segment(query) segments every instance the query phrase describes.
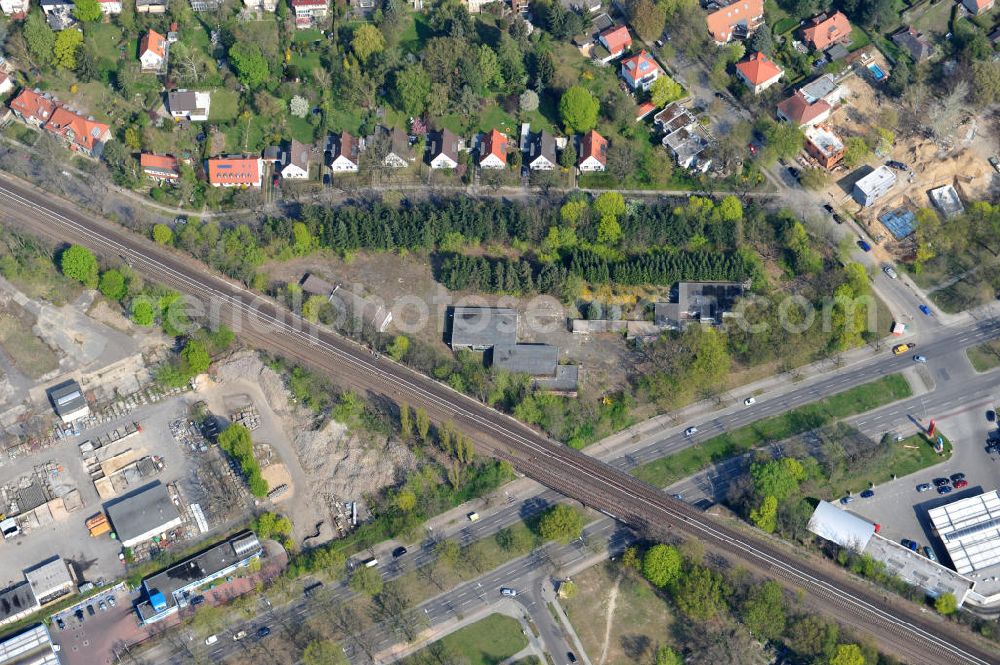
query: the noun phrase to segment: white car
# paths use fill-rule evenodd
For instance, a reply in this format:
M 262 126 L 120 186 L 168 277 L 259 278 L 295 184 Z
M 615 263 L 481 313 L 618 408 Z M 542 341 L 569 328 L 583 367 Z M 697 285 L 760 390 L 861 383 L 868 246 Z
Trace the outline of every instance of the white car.
M 752 405 L 756 403 L 756 401 L 754 397 L 750 397 L 744 400 L 744 406 L 748 406 Z
M 698 429 L 695 427 L 690 427 L 685 430 L 684 434 L 689 437 L 697 433 Z
M 892 279 L 897 279 L 898 276 L 895 270 L 890 266 L 883 266 L 883 270 L 886 275 Z
M 517 591 L 511 588 L 505 587 L 500 587 L 500 591 L 503 596 L 510 597 L 514 597 L 517 595 Z

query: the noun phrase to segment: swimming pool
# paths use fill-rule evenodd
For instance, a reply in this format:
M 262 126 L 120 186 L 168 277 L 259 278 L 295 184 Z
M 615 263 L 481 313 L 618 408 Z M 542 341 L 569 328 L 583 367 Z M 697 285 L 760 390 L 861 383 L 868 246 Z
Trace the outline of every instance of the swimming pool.
M 875 63 L 871 63 L 867 65 L 867 67 L 871 73 L 874 79 L 879 82 L 886 78 L 886 73 Z

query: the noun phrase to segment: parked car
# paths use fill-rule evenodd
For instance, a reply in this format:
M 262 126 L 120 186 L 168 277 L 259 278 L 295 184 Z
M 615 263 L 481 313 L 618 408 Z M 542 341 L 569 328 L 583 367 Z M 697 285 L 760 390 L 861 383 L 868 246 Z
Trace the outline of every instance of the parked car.
M 883 267 L 883 271 L 886 275 L 892 279 L 897 279 L 898 275 L 892 267 L 887 265 Z
M 988 422 L 995 422 L 996 418 L 996 414 L 994 410 L 991 409 L 986 411 L 986 418 Z
M 690 427 L 685 430 L 684 434 L 689 437 L 697 433 L 698 429 L 695 427 Z
M 101 611 L 107 611 L 108 607 L 105 601 L 102 599 L 99 603 L 99 607 Z
M 844 220 L 843 219 L 839 214 L 833 212 L 832 216 L 835 223 L 839 224 L 843 224 Z
M 950 480 L 947 478 L 936 478 L 932 481 L 935 487 L 941 487 L 949 484 Z
M 961 489 L 966 488 L 969 484 L 967 480 L 957 480 L 959 481 L 955 481 L 953 485 L 955 489 Z
M 790 176 L 798 182 L 801 176 L 801 172 L 796 168 L 789 165 L 786 169 Z
M 56 619 L 56 623 L 59 629 L 61 630 L 65 629 L 65 624 L 62 618 L 61 617 L 57 617 Z
M 233 635 L 233 641 L 237 641 L 241 640 L 246 637 L 247 634 L 245 630 L 240 630 Z
M 866 252 L 870 252 L 872 248 L 870 244 L 866 241 L 860 238 L 857 242 L 858 247 L 862 249 L 862 250 Z
M 924 492 L 929 491 L 933 486 L 929 483 L 922 483 L 916 486 L 916 491 L 920 492 Z
M 926 363 L 927 361 L 926 357 L 922 355 L 914 355 L 913 357 L 913 361 L 919 363 Z
M 500 590 L 501 595 L 508 597 L 514 597 L 517 595 L 517 591 L 511 588 L 505 587 L 501 587 Z
M 206 601 L 204 595 L 199 595 L 191 598 L 190 603 L 193 606 L 198 606 Z
M 826 203 L 821 207 L 827 212 L 831 214 L 835 213 L 834 212 L 834 208 L 830 204 Z
M 931 310 L 925 304 L 921 304 L 920 306 L 919 304 L 919 309 L 923 314 L 927 316 L 931 316 L 932 314 Z
M 110 595 L 107 599 L 108 604 L 112 607 L 116 607 L 116 601 L 114 597 Z
M 866 489 L 859 494 L 863 498 L 871 498 L 875 496 L 875 493 L 873 489 Z
M 933 549 L 929 546 L 924 546 L 923 551 L 924 555 L 929 559 L 935 562 L 939 562 Z
M 392 553 L 393 558 L 399 558 L 405 555 L 408 551 L 406 547 L 401 546 L 394 549 Z
M 213 634 L 206 639 L 205 642 L 206 645 L 211 645 L 215 644 L 218 640 L 218 639 L 217 635 Z
M 840 503 L 844 505 L 846 505 L 852 502 L 853 502 L 854 498 L 853 496 L 845 496 L 840 499 Z
M 267 637 L 271 632 L 270 627 L 264 626 L 257 630 L 257 637 L 262 638 Z
M 568 653 L 567 651 L 567 658 L 570 664 L 577 662 L 577 658 L 573 652 L 569 651 Z
M 96 613 L 94 608 L 92 604 L 88 604 L 86 607 L 87 612 L 89 616 L 94 616 Z
M 992 156 L 988 160 L 991 166 L 1000 174 L 1000 160 L 996 156 Z
M 906 164 L 897 160 L 887 160 L 886 165 L 892 168 L 903 171 L 909 171 L 910 169 Z
M 918 548 L 918 544 L 914 541 L 909 539 L 902 539 L 901 544 L 906 547 L 912 551 L 916 552 Z
M 960 472 L 950 475 L 950 480 L 953 482 L 957 482 L 966 479 L 966 474 Z
M 952 487 L 945 485 L 947 486 L 944 486 L 938 487 L 937 492 L 942 495 L 948 494 L 952 491 Z
M 747 406 L 757 403 L 754 397 L 748 397 L 748 398 L 744 400 L 744 405 Z

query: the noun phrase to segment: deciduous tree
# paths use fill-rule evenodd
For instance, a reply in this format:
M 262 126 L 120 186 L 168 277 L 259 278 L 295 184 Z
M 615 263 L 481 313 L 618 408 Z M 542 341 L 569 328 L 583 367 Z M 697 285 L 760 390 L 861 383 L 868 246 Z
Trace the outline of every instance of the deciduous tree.
M 377 569 L 373 567 L 361 566 L 353 574 L 349 582 L 349 587 L 357 593 L 372 597 L 377 595 L 381 592 L 385 582 Z
M 658 587 L 663 588 L 675 581 L 680 574 L 683 562 L 679 552 L 675 547 L 659 544 L 650 548 L 643 557 L 642 564 L 642 574 L 651 583 Z
M 662 75 L 653 82 L 650 88 L 651 100 L 654 105 L 661 108 L 665 106 L 669 103 L 681 98 L 683 94 L 683 87 L 667 75 Z
M 127 287 L 124 275 L 118 269 L 111 269 L 106 271 L 101 275 L 99 283 L 99 291 L 106 297 L 112 300 L 119 301 L 124 298 L 127 293 Z
M 58 33 L 55 39 L 53 50 L 53 60 L 56 65 L 63 68 L 73 70 L 76 66 L 76 53 L 83 43 L 83 35 L 78 29 L 67 29 Z
M 785 601 L 783 588 L 771 579 L 760 584 L 751 587 L 740 611 L 742 621 L 758 640 L 767 641 L 776 639 L 784 633 L 786 624 Z
M 385 39 L 380 30 L 372 24 L 368 23 L 364 23 L 357 28 L 352 35 L 351 46 L 352 50 L 362 63 L 366 62 L 374 55 L 383 51 L 385 47 Z
M 89 249 L 79 245 L 72 245 L 61 253 L 60 266 L 63 274 L 82 283 L 88 288 L 96 288 L 98 284 L 98 265 L 96 257 Z
M 568 132 L 582 133 L 588 131 L 596 126 L 600 103 L 587 89 L 580 86 L 572 86 L 562 96 L 559 107 L 561 118 Z
M 564 504 L 557 504 L 546 511 L 538 522 L 538 532 L 541 537 L 547 540 L 556 540 L 565 544 L 581 536 L 584 524 L 582 515 L 571 506 Z
M 252 90 L 261 87 L 269 80 L 270 75 L 269 66 L 259 45 L 251 42 L 240 41 L 233 44 L 228 51 L 229 59 L 242 83 Z
M 102 13 L 100 5 L 97 0 L 74 0 L 73 13 L 78 20 L 86 22 L 94 22 L 99 21 L 102 17 Z

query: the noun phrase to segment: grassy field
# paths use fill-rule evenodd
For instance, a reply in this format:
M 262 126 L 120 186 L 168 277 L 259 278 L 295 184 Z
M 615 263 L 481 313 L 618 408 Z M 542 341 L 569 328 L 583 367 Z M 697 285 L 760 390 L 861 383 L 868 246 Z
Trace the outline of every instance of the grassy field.
M 846 489 L 855 493 L 874 485 L 891 480 L 894 477 L 903 477 L 939 463 L 950 457 L 952 453 L 952 446 L 949 440 L 942 435 L 944 442 L 943 452 L 939 454 L 934 452 L 931 441 L 922 434 L 917 434 L 898 442 L 894 441 L 888 444 L 891 448 L 888 459 L 876 465 L 865 473 L 853 477 Z M 839 496 L 843 492 L 832 492 L 830 496 Z
M 235 119 L 239 110 L 239 96 L 236 92 L 225 89 L 217 89 L 212 91 L 209 120 L 215 122 L 223 122 Z
M 965 351 L 972 365 L 977 372 L 985 372 L 995 367 L 1000 366 L 1000 341 L 994 340 L 981 345 L 970 347 Z
M 725 459 L 744 453 L 770 442 L 779 441 L 794 435 L 820 427 L 838 419 L 865 412 L 911 395 L 910 387 L 902 375 L 894 374 L 831 396 L 780 415 L 763 419 L 751 424 L 712 438 L 700 444 L 633 469 L 633 475 L 657 487 L 664 487 L 680 479 L 691 475 Z
M 507 616 L 498 614 L 491 614 L 482 620 L 461 629 L 439 640 L 445 652 L 469 665 L 496 665 L 523 649 L 529 644 L 517 620 Z M 427 648 L 397 662 L 403 665 L 420 665 L 443 662 Z
M 0 344 L 17 369 L 32 378 L 37 379 L 58 367 L 58 359 L 54 352 L 38 337 L 33 333 L 32 328 L 35 322 L 33 317 L 18 305 L 10 304 L 0 310 Z
M 630 665 L 636 663 L 653 663 L 657 648 L 668 641 L 673 618 L 668 606 L 648 582 L 636 575 L 626 575 L 619 578 L 619 569 L 613 562 L 604 562 L 573 577 L 578 591 L 572 598 L 561 601 L 586 651 L 596 662 L 603 649 L 611 594 L 615 593 L 614 609 L 608 639 L 606 665 Z

